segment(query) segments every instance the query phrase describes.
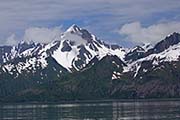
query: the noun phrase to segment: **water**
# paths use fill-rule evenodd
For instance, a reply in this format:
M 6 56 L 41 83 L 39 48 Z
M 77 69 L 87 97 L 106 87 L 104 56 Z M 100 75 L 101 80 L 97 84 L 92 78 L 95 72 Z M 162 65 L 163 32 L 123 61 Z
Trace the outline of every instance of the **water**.
M 170 101 L 141 101 L 137 102 L 129 101 L 130 102 L 111 101 L 101 102 L 103 101 L 88 102 L 68 104 L 16 104 L 12 104 L 0 105 L 0 120 L 179 120 L 180 118 L 180 101 L 172 101 L 168 100 Z

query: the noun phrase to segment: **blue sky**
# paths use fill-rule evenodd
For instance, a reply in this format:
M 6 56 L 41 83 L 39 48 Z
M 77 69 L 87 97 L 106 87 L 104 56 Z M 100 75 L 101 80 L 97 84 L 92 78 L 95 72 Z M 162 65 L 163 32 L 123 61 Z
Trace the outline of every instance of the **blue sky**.
M 1 45 L 7 44 L 9 45 L 18 43 L 21 39 L 32 39 L 37 42 L 50 42 L 52 37 L 58 32 L 62 32 L 66 29 L 73 24 L 76 24 L 83 28 L 87 29 L 101 39 L 109 43 L 115 43 L 126 47 L 130 47 L 138 44 L 147 43 L 151 43 L 153 44 L 164 38 L 167 35 L 173 32 L 180 32 L 180 0 L 64 0 L 66 1 L 58 0 L 0 0 L 0 41 Z M 50 38 L 45 40 L 42 38 L 46 38 L 48 37 Z

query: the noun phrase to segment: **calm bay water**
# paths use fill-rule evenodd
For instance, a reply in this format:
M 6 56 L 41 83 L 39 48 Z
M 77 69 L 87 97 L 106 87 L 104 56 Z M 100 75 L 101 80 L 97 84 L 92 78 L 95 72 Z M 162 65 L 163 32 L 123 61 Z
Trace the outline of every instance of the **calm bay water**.
M 103 101 L 95 102 L 88 102 L 68 104 L 16 104 L 12 104 L 0 105 L 0 120 L 100 120 L 153 120 L 180 120 L 180 101 L 172 101 L 168 100 L 168 101 L 128 101 L 130 102 L 111 101 L 101 102 Z

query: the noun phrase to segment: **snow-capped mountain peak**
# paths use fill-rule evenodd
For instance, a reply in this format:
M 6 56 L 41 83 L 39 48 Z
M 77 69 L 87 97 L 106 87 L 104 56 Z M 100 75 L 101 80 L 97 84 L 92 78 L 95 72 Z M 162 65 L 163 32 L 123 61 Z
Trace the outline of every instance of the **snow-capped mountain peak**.
M 169 64 L 173 64 L 171 63 L 180 61 L 180 34 L 178 33 L 174 33 L 168 36 L 163 40 L 159 42 L 153 47 L 150 49 L 146 51 L 140 52 L 135 52 L 139 54 L 134 54 L 134 56 L 133 57 L 132 53 L 128 53 L 126 56 L 127 60 L 135 59 L 133 58 L 136 55 L 136 59 L 133 61 L 129 62 L 129 64 L 126 64 L 128 65 L 124 67 L 124 72 L 135 71 L 134 77 L 136 77 L 140 68 L 143 69 L 145 69 L 146 68 L 142 66 L 145 64 L 148 66 L 148 64 L 150 65 L 147 69 L 151 70 L 154 69 L 160 69 L 159 67 L 163 66 L 164 68 L 163 64 L 167 63 Z M 139 58 L 138 56 L 139 55 Z
M 93 38 L 93 35 L 86 30 L 81 28 L 74 24 L 75 25 L 73 25 L 69 28 L 62 34 L 61 39 L 66 40 L 70 40 L 73 44 L 77 46 L 82 44 L 86 44 L 90 42 L 92 42 Z
M 153 48 L 153 45 L 149 43 L 146 43 L 142 45 L 142 47 L 145 51 L 149 51 L 148 50 Z
M 100 60 L 101 59 L 105 56 L 109 54 L 116 55 L 120 57 L 121 59 L 125 55 L 125 51 L 123 51 L 123 48 L 119 47 L 109 47 L 112 45 L 108 45 L 103 42 L 99 41 L 96 36 L 92 34 L 88 31 L 79 27 L 76 25 L 72 25 L 67 31 L 62 34 L 61 39 L 61 43 L 59 48 L 55 51 L 54 50 L 54 54 L 52 55 L 55 60 L 69 71 L 71 71 L 71 69 L 74 69 L 79 70 L 83 68 L 95 57 L 96 57 Z M 64 59 L 61 58 L 63 57 Z
M 89 32 L 88 30 L 81 28 L 76 25 L 73 25 L 62 34 L 58 36 L 57 36 L 52 40 L 53 42 L 45 44 L 31 42 L 20 42 L 17 46 L 13 47 L 8 47 L 8 50 L 3 52 L 2 55 L 2 68 L 4 68 L 4 71 L 8 71 L 10 74 L 15 69 L 18 71 L 14 71 L 20 74 L 24 71 L 28 71 L 28 69 L 32 69 L 35 73 L 36 70 L 41 68 L 44 69 L 49 66 L 48 59 L 52 59 L 63 68 L 70 72 L 77 71 L 79 71 L 83 69 L 94 59 L 100 60 L 104 57 L 108 55 L 115 55 L 117 56 L 123 61 L 126 51 L 121 47 L 117 45 L 109 45 L 97 39 L 97 37 Z
M 98 80 L 106 81 L 112 84 L 117 85 L 117 91 L 120 89 L 119 85 L 121 82 L 125 85 L 128 85 L 127 89 L 131 88 L 130 82 L 132 81 L 133 85 L 136 85 L 136 82 L 141 84 L 144 83 L 151 82 L 151 79 L 156 80 L 160 79 L 164 80 L 164 76 L 175 76 L 179 81 L 180 55 L 180 34 L 176 33 L 166 37 L 165 39 L 152 46 L 148 44 L 141 46 L 137 46 L 134 48 L 129 50 L 121 47 L 117 45 L 110 45 L 98 39 L 95 35 L 91 34 L 88 30 L 81 28 L 76 25 L 72 25 L 69 29 L 62 34 L 57 35 L 52 41 L 54 41 L 46 44 L 36 43 L 30 43 L 22 42 L 15 46 L 4 46 L 0 47 L 0 74 L 3 80 L 10 79 L 10 81 L 19 80 L 24 82 L 28 76 L 33 82 L 42 83 L 52 83 L 56 83 L 50 80 L 62 81 L 64 87 L 64 83 L 75 83 L 76 77 L 80 75 L 77 79 L 81 81 L 82 77 L 83 82 L 87 83 L 86 79 L 87 80 L 91 80 L 96 81 L 96 78 L 103 77 Z M 133 96 L 134 94 L 134 90 L 137 86 L 131 89 L 133 90 Z M 171 77 L 166 80 L 172 80 Z M 90 77 L 94 75 L 96 73 L 95 77 Z M 69 78 L 70 82 L 66 82 Z M 103 83 L 100 81 L 100 85 Z M 145 85 L 146 88 L 149 85 Z M 122 90 L 124 91 L 124 87 Z M 155 87 L 151 88 L 154 89 Z
M 68 32 L 75 33 L 80 31 L 82 29 L 79 27 L 75 24 L 74 24 L 65 31 Z

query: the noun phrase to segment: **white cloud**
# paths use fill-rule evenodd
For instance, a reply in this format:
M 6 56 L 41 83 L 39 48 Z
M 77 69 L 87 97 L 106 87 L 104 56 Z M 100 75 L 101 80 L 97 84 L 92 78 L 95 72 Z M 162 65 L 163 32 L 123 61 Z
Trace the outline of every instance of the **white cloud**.
M 31 27 L 33 28 L 26 29 L 25 32 L 23 39 L 23 40 L 28 41 L 32 41 L 40 43 L 47 43 L 53 41 L 55 37 L 56 37 L 62 33 L 61 27 L 47 28 Z
M 33 27 L 29 28 L 24 31 L 24 35 L 19 38 L 16 38 L 18 37 L 14 34 L 10 35 L 5 41 L 2 45 L 17 45 L 20 41 L 21 40 L 28 42 L 32 42 L 31 41 L 39 43 L 48 43 L 54 40 L 54 38 L 60 35 L 61 35 L 62 31 L 63 32 L 61 28 L 63 27 L 60 26 L 58 27 L 49 28 L 39 27 Z
M 12 34 L 12 35 L 8 37 L 5 43 L 5 45 L 16 45 L 18 41 L 19 40 L 16 40 L 15 36 L 16 38 L 15 34 Z
M 155 24 L 147 27 L 143 27 L 140 22 L 134 22 L 132 23 L 126 24 L 122 26 L 122 28 L 118 31 L 120 35 L 126 35 L 126 40 L 128 40 L 137 43 L 155 43 L 165 38 L 165 37 L 173 32 L 180 32 L 180 22 L 170 22 Z
M 4 38 L 15 32 L 22 31 L 27 28 L 38 24 L 38 26 L 50 26 L 52 22 L 56 21 L 61 21 L 61 25 L 63 20 L 72 20 L 77 21 L 83 18 L 87 17 L 90 22 L 92 27 L 99 28 L 111 26 L 116 26 L 120 24 L 124 24 L 127 21 L 131 21 L 142 19 L 146 17 L 155 13 L 162 13 L 160 12 L 166 13 L 170 12 L 173 14 L 172 10 L 179 11 L 180 7 L 180 0 L 160 0 L 156 1 L 150 0 L 0 0 L 0 17 L 1 15 L 0 24 L 0 39 Z

